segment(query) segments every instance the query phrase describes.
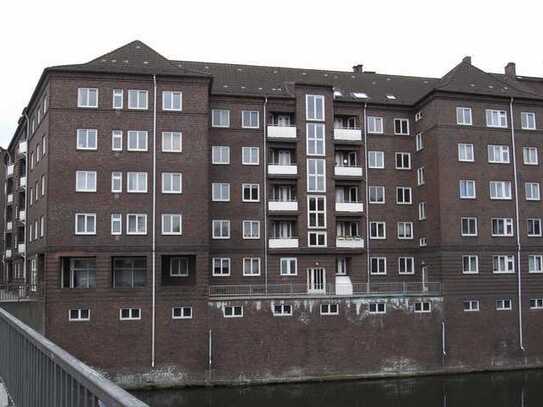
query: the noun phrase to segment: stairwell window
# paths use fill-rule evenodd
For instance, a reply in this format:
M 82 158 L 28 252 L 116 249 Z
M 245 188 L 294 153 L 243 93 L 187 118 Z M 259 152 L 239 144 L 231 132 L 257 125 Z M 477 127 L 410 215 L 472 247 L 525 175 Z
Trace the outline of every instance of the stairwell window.
M 307 123 L 306 128 L 307 151 L 307 155 L 315 156 L 320 156 L 325 155 L 325 128 L 324 124 L 320 123 Z
M 541 219 L 539 218 L 530 218 L 532 219 L 527 219 L 527 233 L 528 237 L 540 237 L 542 236 L 542 232 Z
M 147 184 L 147 172 L 127 172 L 127 193 L 148 193 Z
M 118 130 L 113 130 L 112 133 L 112 151 L 122 151 L 123 147 L 123 135 L 122 131 Z
M 249 257 L 243 259 L 243 275 L 246 276 L 258 276 L 261 274 L 260 269 L 261 263 L 261 259 L 258 257 Z
M 540 184 L 538 183 L 528 182 L 526 183 L 525 184 L 525 196 L 527 201 L 540 201 Z
M 127 151 L 148 151 L 148 131 L 128 131 Z
M 468 300 L 464 301 L 464 311 L 467 312 L 478 312 L 480 309 L 479 304 L 479 300 Z
M 182 235 L 182 214 L 162 214 L 162 235 Z
M 148 110 L 148 91 L 144 90 L 128 90 L 128 109 L 137 110 Z
M 96 171 L 76 171 L 76 192 L 96 192 L 96 185 L 97 175 Z
M 477 236 L 478 234 L 477 222 L 477 218 L 475 217 L 462 217 L 461 220 L 461 235 L 464 236 Z
M 94 88 L 78 88 L 78 108 L 98 108 L 98 89 Z
M 162 172 L 162 193 L 169 194 L 182 194 L 182 173 Z
M 230 164 L 230 147 L 228 146 L 212 146 L 212 164 L 219 165 L 226 165 Z
M 476 199 L 476 188 L 475 181 L 473 180 L 460 180 L 459 184 L 460 190 L 460 199 Z
M 294 257 L 290 258 L 281 258 L 280 261 L 280 275 L 285 276 L 293 276 L 297 275 L 297 259 Z
M 178 91 L 162 91 L 162 110 L 167 111 L 182 111 L 182 92 Z
M 97 150 L 97 129 L 77 129 L 77 150 Z
M 368 126 L 367 130 L 369 134 L 383 134 L 384 132 L 383 121 L 383 117 L 368 116 L 367 124 Z
M 471 108 L 465 107 L 457 107 L 456 110 L 457 125 L 462 125 L 471 126 L 472 124 L 472 112 Z
M 325 101 L 324 100 L 324 96 L 320 95 L 306 95 L 306 120 L 324 121 L 324 105 Z
M 411 275 L 415 273 L 414 263 L 414 257 L 398 257 L 398 270 L 399 274 L 407 274 Z
M 230 220 L 212 220 L 212 235 L 213 239 L 230 239 Z
M 162 132 L 162 152 L 170 152 L 177 153 L 182 152 L 182 132 Z
M 114 89 L 112 93 L 112 108 L 115 109 L 121 109 L 123 108 L 123 104 L 124 92 L 122 89 Z
M 230 111 L 225 109 L 212 109 L 212 127 L 225 128 L 231 127 L 230 126 Z
M 496 302 L 496 310 L 499 311 L 508 311 L 512 310 L 512 301 L 509 299 L 498 299 Z
M 308 228 L 326 228 L 326 200 L 324 196 L 307 196 L 308 204 Z
M 523 161 L 525 165 L 538 165 L 538 151 L 536 147 L 524 147 L 523 150 Z
M 326 176 L 325 159 L 307 159 L 307 184 L 308 192 L 326 192 L 325 180 L 326 182 Z
M 147 214 L 127 214 L 127 235 L 147 235 Z
M 412 239 L 413 239 L 413 223 L 411 222 L 398 222 L 397 225 L 397 237 L 399 240 Z
M 490 199 L 495 200 L 512 200 L 512 185 L 511 181 L 490 181 L 489 185 L 490 191 Z
M 513 218 L 494 218 L 491 220 L 492 226 L 492 237 L 513 237 Z
M 308 247 L 326 247 L 327 245 L 327 233 L 323 231 L 321 232 L 314 231 L 310 231 L 309 233 L 308 231 Z
M 257 111 L 242 111 L 242 128 L 258 129 L 259 127 L 259 112 Z
M 410 120 L 406 119 L 396 118 L 398 119 L 394 119 L 394 134 L 397 135 L 409 135 L 409 121 Z
M 111 234 L 114 235 L 121 235 L 122 233 L 122 215 L 120 214 L 112 214 L 111 217 Z
M 463 274 L 476 274 L 479 272 L 478 267 L 478 256 L 476 255 L 463 255 L 462 258 L 462 270 Z
M 510 162 L 509 146 L 503 145 L 488 145 L 488 162 L 491 163 L 505 164 L 509 164 Z
M 525 130 L 535 130 L 536 128 L 536 120 L 535 113 L 531 112 L 521 112 L 521 128 Z
M 386 222 L 382 221 L 374 221 L 370 222 L 370 239 L 374 239 L 379 240 L 386 239 Z
M 231 259 L 230 258 L 222 257 L 217 258 L 217 257 L 212 259 L 212 275 L 215 276 L 229 276 L 230 274 Z
M 75 235 L 96 235 L 96 213 L 79 213 L 75 215 Z
M 69 321 L 90 321 L 90 311 L 87 307 L 86 309 L 70 309 L 69 312 Z
M 543 271 L 543 256 L 541 255 L 529 255 L 528 258 L 529 272 L 532 273 L 542 273 Z
M 503 128 L 507 128 L 507 116 L 506 111 L 487 109 L 486 112 L 486 123 L 487 127 Z
M 368 154 L 368 167 L 374 169 L 383 169 L 384 167 L 384 152 L 382 151 L 369 151 Z
M 474 148 L 473 144 L 469 144 L 459 143 L 458 146 L 458 161 L 463 162 L 474 162 Z
M 259 165 L 259 147 L 242 147 L 242 164 L 245 165 Z
M 499 274 L 500 273 L 515 273 L 514 260 L 514 256 L 510 255 L 494 255 L 493 258 L 493 273 Z
M 112 172 L 111 189 L 112 193 L 121 193 L 122 191 L 122 172 Z

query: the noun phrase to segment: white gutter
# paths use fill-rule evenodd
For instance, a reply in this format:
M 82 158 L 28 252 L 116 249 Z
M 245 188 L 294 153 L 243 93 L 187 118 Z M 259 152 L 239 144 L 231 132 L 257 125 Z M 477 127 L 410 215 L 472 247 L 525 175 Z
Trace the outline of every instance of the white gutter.
M 264 214 L 264 223 L 263 227 L 264 243 L 264 269 L 265 289 L 266 295 L 268 291 L 268 236 L 267 229 L 268 231 L 267 207 L 268 203 L 267 192 L 267 103 L 268 99 L 265 96 L 263 107 L 263 161 L 263 192 Z
M 152 335 L 151 366 L 155 368 L 155 346 L 156 324 L 156 154 L 157 146 L 156 141 L 157 119 L 157 84 L 156 75 L 153 75 L 153 156 L 153 179 L 152 202 Z
M 370 275 L 370 258 L 369 253 L 370 243 L 369 208 L 369 188 L 368 165 L 368 157 L 367 134 L 367 102 L 365 102 L 363 110 L 363 120 L 364 142 L 364 150 L 365 172 L 365 190 L 366 212 L 366 245 L 367 267 L 367 277 L 368 289 L 369 291 Z
M 521 255 L 520 229 L 519 210 L 518 176 L 516 158 L 516 148 L 514 124 L 513 103 L 514 100 L 511 96 L 510 101 L 510 111 L 511 131 L 512 153 L 514 177 L 515 199 L 516 234 L 517 252 L 517 278 L 518 300 L 519 333 L 519 342 L 520 348 L 523 352 L 525 350 L 523 340 L 523 327 L 522 304 L 522 290 L 521 267 L 520 255 Z

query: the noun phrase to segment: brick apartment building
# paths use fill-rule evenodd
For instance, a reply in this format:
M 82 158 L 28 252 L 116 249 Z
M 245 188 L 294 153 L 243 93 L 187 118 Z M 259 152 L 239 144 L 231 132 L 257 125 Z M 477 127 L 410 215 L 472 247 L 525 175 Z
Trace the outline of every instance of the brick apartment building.
M 88 63 L 45 68 L 6 153 L 4 282 L 30 284 L 43 298 L 46 335 L 73 354 L 108 373 L 124 385 L 291 380 L 329 376 L 350 377 L 537 366 L 543 361 L 543 253 L 540 155 L 543 151 L 543 78 L 520 77 L 511 62 L 502 74 L 484 73 L 466 58 L 442 78 L 407 77 L 366 72 L 360 65 L 347 72 L 180 61 L 167 59 L 137 40 Z

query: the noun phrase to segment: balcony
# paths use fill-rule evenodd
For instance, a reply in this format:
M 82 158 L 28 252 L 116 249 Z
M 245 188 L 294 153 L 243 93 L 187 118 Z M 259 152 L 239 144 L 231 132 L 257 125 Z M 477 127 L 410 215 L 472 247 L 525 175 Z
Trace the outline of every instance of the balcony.
M 299 239 L 297 238 L 271 238 L 270 237 L 268 246 L 271 249 L 296 248 L 300 247 L 299 246 Z
M 24 222 L 26 219 L 26 215 L 25 210 L 20 210 L 19 213 L 18 219 L 22 222 Z
M 336 239 L 336 247 L 339 248 L 349 248 L 356 249 L 360 248 L 360 249 L 364 248 L 364 239 L 363 239 L 359 237 L 343 237 L 337 236 Z
M 12 204 L 13 202 L 13 193 L 9 193 L 7 196 L 7 204 Z
M 11 249 L 7 249 L 5 252 L 5 257 L 7 258 L 11 258 L 12 256 L 12 251 Z
M 295 199 L 291 201 L 269 201 L 268 204 L 268 210 L 271 211 L 298 211 L 298 203 Z
M 341 141 L 351 141 L 358 142 L 362 141 L 362 133 L 361 129 L 353 128 L 334 128 L 334 140 Z
M 13 222 L 11 221 L 7 221 L 6 224 L 6 230 L 8 231 L 12 231 L 13 227 Z
M 335 176 L 356 177 L 362 177 L 362 167 L 358 166 L 335 166 L 334 171 Z
M 281 126 L 267 125 L 267 139 L 295 140 L 297 136 L 297 130 L 295 126 Z
M 268 167 L 268 175 L 294 176 L 297 175 L 297 167 L 295 164 L 287 165 L 273 164 L 269 164 Z
M 364 211 L 364 204 L 360 202 L 336 202 L 336 212 L 337 212 L 360 213 Z
M 18 253 L 20 254 L 24 254 L 25 252 L 25 244 L 23 243 L 19 243 L 18 246 Z
M 20 188 L 26 188 L 27 184 L 27 177 L 25 176 L 21 176 L 19 179 L 19 184 Z
M 19 143 L 18 148 L 18 153 L 22 155 L 27 153 L 27 142 L 25 141 L 23 141 Z
M 14 172 L 14 164 L 9 164 L 8 166 L 7 164 L 6 173 L 7 177 L 9 177 L 13 176 Z

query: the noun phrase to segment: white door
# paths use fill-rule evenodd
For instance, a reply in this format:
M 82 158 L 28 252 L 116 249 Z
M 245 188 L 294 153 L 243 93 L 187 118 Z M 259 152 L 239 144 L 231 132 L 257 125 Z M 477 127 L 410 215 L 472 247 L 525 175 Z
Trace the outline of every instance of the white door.
M 326 294 L 326 283 L 325 268 L 312 268 L 307 270 L 307 277 L 308 293 L 317 293 Z

